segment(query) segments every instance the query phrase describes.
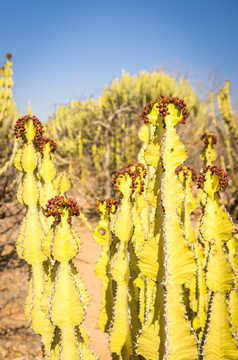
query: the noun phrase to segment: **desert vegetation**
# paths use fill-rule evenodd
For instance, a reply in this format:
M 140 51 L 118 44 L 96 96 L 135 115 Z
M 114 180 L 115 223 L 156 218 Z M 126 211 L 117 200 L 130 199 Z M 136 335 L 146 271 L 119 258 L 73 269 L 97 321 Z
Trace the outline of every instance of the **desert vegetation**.
M 42 348 L 39 359 L 95 359 L 102 356 L 90 345 L 91 339 L 87 329 L 87 308 L 91 301 L 80 272 L 83 262 L 76 264 L 85 240 L 77 232 L 77 220 L 86 227 L 100 253 L 93 268 L 101 284 L 98 300 L 100 309 L 92 321 L 108 338 L 108 359 L 193 360 L 238 359 L 238 332 L 237 251 L 238 247 L 237 224 L 238 217 L 237 204 L 237 147 L 238 135 L 237 120 L 231 105 L 228 82 L 218 91 L 216 104 L 212 92 L 207 102 L 201 100 L 186 79 L 176 80 L 163 72 L 141 72 L 137 77 L 123 72 L 120 80 L 115 80 L 105 88 L 99 100 L 74 101 L 68 106 L 60 105 L 55 114 L 42 124 L 30 107 L 23 116 L 18 112 L 12 92 L 12 69 L 11 54 L 7 54 L 5 63 L 1 69 L 0 88 L 0 128 L 1 146 L 0 161 L 2 242 L 1 247 L 1 268 L 2 280 L 9 269 L 25 268 L 28 272 L 27 292 L 24 311 L 28 323 L 41 341 Z M 2 338 L 9 336 L 7 322 L 1 330 Z M 4 312 L 9 300 L 4 298 L 2 308 Z

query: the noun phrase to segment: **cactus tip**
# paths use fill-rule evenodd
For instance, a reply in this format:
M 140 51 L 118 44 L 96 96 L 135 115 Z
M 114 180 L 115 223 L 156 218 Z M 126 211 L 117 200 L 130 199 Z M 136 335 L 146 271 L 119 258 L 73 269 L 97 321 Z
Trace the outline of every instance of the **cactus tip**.
M 33 141 L 36 146 L 37 146 L 38 140 L 39 142 L 42 138 L 43 132 L 43 126 L 39 119 L 36 116 L 26 115 L 20 118 L 19 118 L 14 126 L 14 131 L 16 138 L 20 138 L 24 141 L 22 142 L 27 142 L 26 133 L 26 129 L 25 125 L 26 121 L 31 120 L 33 121 L 35 128 L 35 136 Z
M 174 103 L 182 112 L 183 117 L 182 115 L 181 123 L 185 124 L 185 121 L 189 114 L 188 111 L 187 106 L 184 100 L 180 99 L 177 97 L 161 96 L 156 99 L 143 109 L 142 118 L 145 123 L 149 123 L 148 115 L 151 111 L 155 103 L 156 105 L 157 103 L 156 107 L 158 108 L 160 116 L 163 118 L 168 115 L 171 115 L 168 111 L 168 106 L 170 103 Z
M 217 142 L 217 136 L 211 132 L 206 132 L 201 136 L 201 140 L 205 143 L 203 144 L 207 145 L 209 144 L 209 140 L 211 141 L 211 145 L 215 145 Z
M 227 173 L 225 172 L 221 166 L 212 165 L 214 166 L 207 165 L 209 166 L 207 166 L 201 170 L 200 175 L 197 181 L 197 184 L 198 188 L 202 188 L 204 187 L 204 183 L 206 180 L 206 174 L 208 170 L 210 170 L 212 174 L 216 174 L 217 175 L 219 179 L 219 183 L 220 189 L 223 189 L 227 187 L 228 185 L 228 181 L 229 181 Z
M 116 190 L 120 190 L 120 178 L 124 177 L 125 174 L 127 174 L 131 177 L 132 181 L 131 188 L 131 196 L 135 195 L 136 193 L 141 194 L 144 190 L 145 183 L 143 179 L 145 179 L 147 173 L 145 168 L 143 164 L 142 164 L 138 162 L 136 163 L 128 163 L 124 168 L 124 169 L 116 173 L 112 182 L 113 185 Z
M 12 54 L 11 53 L 8 53 L 7 52 L 6 57 L 9 61 L 12 57 Z
M 46 207 L 46 217 L 53 216 L 55 217 L 55 221 L 57 225 L 61 220 L 61 216 L 64 210 L 67 210 L 69 215 L 68 217 L 68 221 L 71 225 L 72 216 L 78 216 L 80 213 L 78 206 L 76 201 L 75 201 L 71 198 L 66 199 L 64 196 L 54 196 L 56 197 L 50 199 L 47 204 Z
M 175 172 L 177 175 L 178 176 L 182 171 L 183 175 L 185 181 L 188 177 L 189 175 L 189 171 L 191 173 L 192 181 L 196 182 L 197 178 L 197 173 L 192 167 L 188 166 L 182 166 L 178 167 L 175 171 Z
M 50 143 L 50 153 L 54 153 L 56 150 L 56 145 L 55 141 L 50 138 L 43 138 L 45 137 L 42 138 L 43 142 L 43 147 L 44 145 L 44 144 L 49 143 Z
M 99 212 L 102 212 L 102 208 L 108 211 L 109 212 L 114 213 L 118 207 L 119 203 L 117 199 L 111 198 L 107 199 L 103 198 L 104 199 L 100 199 L 97 203 L 97 207 Z

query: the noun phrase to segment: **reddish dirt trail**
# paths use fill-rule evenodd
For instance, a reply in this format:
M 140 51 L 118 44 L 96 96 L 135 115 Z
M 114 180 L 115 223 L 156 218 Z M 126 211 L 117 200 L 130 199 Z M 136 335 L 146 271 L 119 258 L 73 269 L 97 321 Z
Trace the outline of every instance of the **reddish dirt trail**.
M 14 255 L 14 259 L 9 267 L 4 268 L 0 273 L 0 360 L 38 360 L 42 359 L 41 345 L 38 335 L 34 334 L 26 320 L 24 314 L 24 305 L 27 293 L 27 266 Z M 102 287 L 101 282 L 94 273 L 94 267 L 96 262 L 100 255 L 101 249 L 100 245 L 94 242 L 90 233 L 82 224 L 76 221 L 75 228 L 81 239 L 82 243 L 82 247 L 80 252 L 74 260 L 74 262 L 87 288 L 90 300 L 90 303 L 87 309 L 87 315 L 84 323 L 90 334 L 92 339 L 91 348 L 100 360 L 110 360 L 111 356 L 108 347 L 108 336 L 99 329 L 97 325 L 97 318 L 100 308 Z M 11 245 L 5 244 L 2 255 L 6 252 L 10 252 L 14 250 L 14 246 L 11 241 Z M 12 236 L 15 242 L 17 235 L 17 228 Z M 4 242 L 4 238 L 2 238 L 0 243 Z
M 107 360 L 111 359 L 110 352 L 108 348 L 108 335 L 104 333 L 98 328 L 97 323 L 97 317 L 100 309 L 102 288 L 101 282 L 95 274 L 94 271 L 94 266 L 100 255 L 101 250 L 101 246 L 95 243 L 87 229 L 82 227 L 78 233 L 80 236 L 82 242 L 83 242 L 81 250 L 74 262 L 87 288 L 90 300 L 90 303 L 87 310 L 87 314 L 86 319 L 84 323 L 86 327 L 89 331 L 91 335 L 92 339 L 92 345 L 91 347 L 99 358 L 103 360 Z

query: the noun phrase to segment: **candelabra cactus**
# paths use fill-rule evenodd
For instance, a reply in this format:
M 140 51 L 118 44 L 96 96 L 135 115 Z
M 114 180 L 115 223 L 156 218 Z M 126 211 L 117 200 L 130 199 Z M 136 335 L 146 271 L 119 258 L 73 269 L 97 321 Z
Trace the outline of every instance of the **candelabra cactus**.
M 113 184 L 123 195 L 122 200 L 114 216 L 113 227 L 107 219 L 107 225 L 100 223 L 96 231 L 107 229 L 103 234 L 117 240 L 117 247 L 107 246 L 107 262 L 110 266 L 115 288 L 110 294 L 114 297 L 114 318 L 104 313 L 104 317 L 109 321 L 110 345 L 112 353 L 122 359 L 138 356 L 144 359 L 152 360 L 156 359 L 177 360 L 197 359 L 204 360 L 219 358 L 221 352 L 224 359 L 237 358 L 236 334 L 238 328 L 236 280 L 235 275 L 237 264 L 236 255 L 238 244 L 236 235 L 233 231 L 233 226 L 219 198 L 219 190 L 227 184 L 227 178 L 218 167 L 207 165 L 200 174 L 198 184 L 204 193 L 203 210 L 198 237 L 192 226 L 190 217 L 197 205 L 191 189 L 191 180 L 196 181 L 196 174 L 193 168 L 181 166 L 186 158 L 186 151 L 176 132 L 175 127 L 178 122 L 184 123 L 188 113 L 185 103 L 177 98 L 161 97 L 145 108 L 143 114 L 144 124 L 138 133 L 143 143 L 138 159 L 144 165 L 143 176 L 143 192 L 133 197 L 133 176 L 129 175 L 136 165 L 127 166 L 115 176 Z M 212 149 L 215 139 L 209 132 L 203 136 L 205 146 L 203 157 L 205 164 L 211 163 L 216 159 Z M 225 341 L 215 331 L 217 325 L 224 326 L 227 335 L 223 334 Z M 209 244 L 209 238 L 219 238 L 220 245 L 213 249 L 215 243 Z M 218 270 L 219 259 L 224 265 L 224 270 Z M 220 310 L 221 319 L 215 320 Z M 219 253 L 215 263 L 212 257 Z M 230 342 L 230 349 L 224 341 Z M 101 218 L 105 221 L 105 215 Z
M 196 173 L 192 168 L 183 166 L 186 156 L 186 151 L 174 127 L 179 123 L 184 123 L 188 115 L 187 107 L 183 100 L 173 97 L 160 97 L 146 107 L 142 115 L 144 122 L 138 135 L 143 143 L 137 163 L 128 163 L 113 179 L 114 188 L 121 193 L 121 200 L 103 199 L 99 201 L 98 207 L 101 217 L 93 236 L 95 241 L 102 246 L 102 252 L 94 270 L 103 283 L 103 298 L 98 320 L 99 327 L 110 335 L 109 345 L 114 359 L 127 360 L 137 358 L 149 360 L 238 360 L 238 313 L 237 278 L 238 264 L 237 260 L 238 238 L 231 220 L 221 201 L 219 192 L 228 185 L 228 177 L 221 167 L 212 164 L 216 157 L 213 149 L 216 139 L 210 132 L 202 136 L 205 146 L 202 153 L 204 164 L 197 183 L 202 194 L 202 215 L 199 221 L 198 232 L 194 231 L 191 221 L 191 214 L 197 206 L 190 184 L 195 181 Z M 16 136 L 21 138 L 22 145 L 15 158 L 15 165 L 23 173 L 17 197 L 25 207 L 26 213 L 17 242 L 17 253 L 28 262 L 30 275 L 29 290 L 26 305 L 26 315 L 34 330 L 41 335 L 44 346 L 44 355 L 47 360 L 96 359 L 89 347 L 90 338 L 83 324 L 89 297 L 72 261 L 79 251 L 81 245 L 80 240 L 72 225 L 71 219 L 73 215 L 80 216 L 76 202 L 63 196 L 70 185 L 64 174 L 57 176 L 50 156 L 56 147 L 53 141 L 43 137 L 43 127 L 36 117 L 28 115 L 18 120 L 15 129 Z
M 41 334 L 45 359 L 97 359 L 88 347 L 90 338 L 82 324 L 88 299 L 87 293 L 71 260 L 78 252 L 80 247 L 80 241 L 71 224 L 71 217 L 74 215 L 78 216 L 79 212 L 76 202 L 71 199 L 66 199 L 62 196 L 57 196 L 46 203 L 48 198 L 57 192 L 64 193 L 70 186 L 63 175 L 54 180 L 56 188 L 52 185 L 56 172 L 50 155 L 55 151 L 56 145 L 51 139 L 43 137 L 43 127 L 40 121 L 34 116 L 27 115 L 18 120 L 14 128 L 16 137 L 22 139 L 22 144 L 15 158 L 15 166 L 22 172 L 22 176 L 18 192 L 18 198 L 25 207 L 26 211 L 22 224 L 16 246 L 18 255 L 29 264 L 29 289 L 26 302 L 25 313 L 27 318 L 35 332 Z M 46 211 L 41 207 L 46 205 Z
M 39 152 L 41 152 L 43 144 L 42 140 L 43 128 L 41 122 L 35 117 L 26 116 L 18 120 L 14 128 L 16 137 L 22 139 L 22 145 L 15 159 L 15 164 L 18 169 L 22 171 L 22 177 L 18 192 L 18 199 L 22 202 L 25 207 L 26 211 L 22 224 L 16 246 L 18 255 L 28 263 L 29 267 L 29 290 L 26 303 L 25 312 L 27 318 L 35 332 L 41 335 L 45 350 L 48 351 L 49 349 L 54 330 L 54 328 L 49 319 L 42 313 L 40 300 L 44 285 L 45 277 L 42 263 L 48 260 L 41 249 L 41 241 L 46 233 L 47 229 L 47 223 L 42 222 L 40 202 L 39 204 L 40 194 L 38 184 L 39 183 L 38 174 Z

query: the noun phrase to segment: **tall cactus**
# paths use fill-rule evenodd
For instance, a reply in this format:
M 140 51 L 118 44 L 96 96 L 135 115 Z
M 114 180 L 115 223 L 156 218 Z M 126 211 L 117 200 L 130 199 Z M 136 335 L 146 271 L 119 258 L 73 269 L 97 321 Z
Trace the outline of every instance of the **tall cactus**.
M 111 250 L 113 239 L 111 224 L 112 216 L 115 212 L 118 206 L 118 201 L 114 199 L 101 199 L 98 203 L 98 211 L 102 214 L 98 225 L 94 232 L 93 238 L 96 242 L 102 246 L 102 251 L 99 259 L 96 264 L 95 268 L 95 272 L 102 282 L 103 288 L 102 303 L 98 319 L 98 324 L 99 328 L 106 332 L 110 332 L 110 328 L 112 320 L 113 302 L 113 289 L 111 269 Z
M 25 314 L 34 331 L 41 335 L 45 359 L 96 359 L 94 355 L 88 347 L 90 338 L 82 323 L 85 316 L 85 308 L 88 302 L 88 296 L 81 280 L 71 260 L 77 254 L 80 247 L 80 240 L 71 225 L 71 215 L 79 215 L 78 207 L 73 200 L 58 196 L 49 202 L 46 207 L 46 213 L 43 208 L 50 196 L 54 195 L 57 191 L 53 184 L 56 173 L 50 154 L 55 150 L 56 145 L 51 139 L 43 137 L 43 127 L 40 121 L 34 116 L 27 115 L 18 120 L 14 128 L 16 137 L 21 139 L 22 143 L 15 159 L 15 166 L 22 172 L 22 176 L 18 192 L 18 199 L 25 206 L 26 212 L 20 231 L 16 246 L 18 255 L 29 264 L 29 289 L 25 309 Z M 62 176 L 54 181 L 59 191 L 64 192 L 68 187 Z
M 234 287 L 235 281 L 235 275 L 233 267 L 228 254 L 228 245 L 232 238 L 233 232 L 233 225 L 220 199 L 219 192 L 228 185 L 228 177 L 221 167 L 215 166 L 207 166 L 201 172 L 199 180 L 199 186 L 203 189 L 207 196 L 206 202 L 202 219 L 200 225 L 200 232 L 203 240 L 210 245 L 206 257 L 206 284 L 210 293 L 209 306 L 209 310 L 207 314 L 207 325 L 200 351 L 201 358 L 205 360 L 232 359 L 238 359 L 237 343 L 237 339 L 233 332 L 227 301 L 227 297 Z M 237 314 L 237 307 L 235 311 Z
M 115 218 L 114 227 L 114 235 L 118 238 L 119 242 L 117 251 L 113 257 L 112 262 L 112 276 L 116 286 L 116 292 L 113 316 L 113 324 L 110 335 L 110 348 L 113 353 L 117 354 L 121 358 L 129 358 L 131 354 L 135 354 L 135 349 L 134 345 L 140 326 L 137 304 L 133 295 L 133 282 L 136 276 L 136 259 L 134 255 L 134 248 L 130 241 L 133 233 L 132 204 L 136 196 L 144 191 L 144 186 L 145 170 L 143 165 L 138 163 L 134 164 L 128 163 L 124 169 L 116 174 L 113 181 L 114 187 L 121 192 L 122 196 L 121 203 L 118 208 Z
M 127 167 L 117 176 L 119 188 L 123 195 L 122 203 L 116 215 L 115 228 L 115 234 L 120 239 L 124 239 L 125 244 L 121 243 L 115 258 L 112 274 L 119 289 L 123 290 L 120 298 L 125 297 L 124 304 L 128 303 L 127 296 L 127 286 L 132 290 L 136 285 L 138 292 L 134 291 L 137 307 L 136 317 L 141 324 L 141 329 L 138 334 L 129 333 L 128 324 L 121 324 L 119 318 L 114 323 L 114 327 L 111 336 L 111 345 L 117 344 L 120 348 L 119 355 L 124 359 L 128 359 L 130 355 L 129 350 L 130 346 L 132 356 L 136 354 L 148 359 L 196 359 L 198 355 L 197 340 L 186 314 L 182 287 L 194 276 L 196 269 L 195 257 L 189 243 L 184 234 L 184 230 L 179 217 L 179 208 L 183 202 L 184 192 L 182 185 L 176 175 L 175 170 L 186 158 L 186 152 L 175 130 L 175 125 L 179 122 L 184 123 L 188 113 L 185 103 L 177 98 L 160 97 L 143 110 L 143 118 L 145 123 L 140 131 L 140 137 L 145 142 L 138 158 L 147 167 L 147 176 L 145 180 L 145 195 L 141 197 L 137 216 L 130 203 L 130 187 L 134 188 L 127 173 Z M 136 273 L 137 277 L 131 285 L 127 278 L 128 286 L 123 283 L 119 287 L 117 276 L 122 280 L 122 266 L 128 276 L 128 265 L 123 265 L 130 257 L 130 250 L 125 257 L 125 250 L 132 240 L 139 240 L 135 258 L 139 267 Z M 148 226 L 144 233 L 144 239 L 139 238 L 137 227 L 142 229 L 146 227 L 146 221 Z M 115 316 L 118 312 L 118 294 L 115 306 Z M 136 334 L 136 347 L 133 351 L 134 345 L 131 341 Z M 123 337 L 125 344 L 119 334 L 124 328 Z M 128 304 L 124 319 L 128 316 Z M 133 219 L 138 221 L 133 228 Z M 142 221 L 142 212 L 146 219 Z M 120 349 L 124 345 L 124 354 Z M 140 311 L 144 309 L 144 316 Z M 118 335 L 114 340 L 114 333 Z M 174 329 L 180 328 L 179 332 Z
M 43 251 L 48 258 L 52 258 L 55 262 L 54 267 L 54 271 L 51 277 L 51 291 L 49 294 L 49 286 L 43 294 L 49 302 L 47 316 L 56 327 L 60 335 L 59 341 L 57 332 L 56 343 L 58 339 L 58 353 L 51 353 L 48 359 L 60 359 L 65 360 L 70 359 L 74 360 L 85 359 L 96 359 L 96 357 L 89 349 L 84 338 L 85 329 L 81 326 L 85 316 L 85 310 L 88 303 L 88 296 L 81 279 L 78 274 L 72 260 L 77 254 L 81 246 L 80 239 L 71 224 L 71 219 L 73 215 L 79 216 L 79 210 L 77 204 L 71 198 L 66 199 L 62 196 L 57 196 L 49 200 L 46 206 L 46 217 L 53 216 L 54 222 L 50 230 L 43 240 L 42 245 Z
M 53 336 L 54 328 L 49 319 L 47 319 L 41 309 L 41 295 L 44 286 L 45 276 L 42 263 L 48 260 L 41 249 L 41 242 L 47 230 L 47 224 L 42 222 L 40 202 L 40 198 L 38 174 L 39 153 L 42 149 L 43 143 L 42 139 L 43 129 L 42 125 L 37 118 L 26 115 L 26 116 L 18 120 L 14 128 L 16 136 L 22 139 L 22 145 L 15 159 L 15 164 L 18 169 L 22 171 L 22 177 L 18 192 L 18 197 L 25 207 L 26 211 L 16 246 L 18 255 L 28 263 L 29 267 L 29 290 L 26 303 L 25 311 L 26 317 L 31 324 L 34 331 L 42 336 L 42 341 L 45 347 L 47 353 L 50 347 L 51 341 Z

